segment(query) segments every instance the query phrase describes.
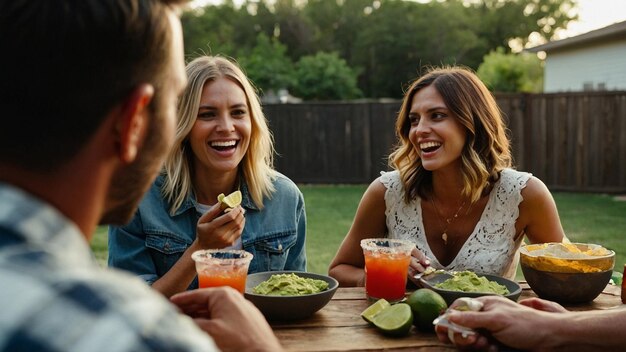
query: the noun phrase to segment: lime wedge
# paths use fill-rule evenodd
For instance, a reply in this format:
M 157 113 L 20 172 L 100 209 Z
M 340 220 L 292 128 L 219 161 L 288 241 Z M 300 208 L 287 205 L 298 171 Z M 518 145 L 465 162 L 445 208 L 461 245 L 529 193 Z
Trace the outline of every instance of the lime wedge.
M 225 197 L 223 193 L 219 195 L 218 195 L 217 199 L 221 204 L 222 209 L 234 208 L 235 207 L 241 204 L 242 198 L 242 193 L 238 190 L 234 192 Z
M 361 317 L 365 320 L 370 323 L 373 323 L 373 318 L 378 314 L 385 309 L 389 308 L 391 306 L 389 302 L 384 299 L 380 299 L 371 305 L 361 313 Z
M 412 326 L 413 316 L 410 305 L 404 303 L 398 303 L 388 308 L 384 309 L 373 317 L 372 323 L 384 334 L 392 336 L 402 336 L 407 334 Z

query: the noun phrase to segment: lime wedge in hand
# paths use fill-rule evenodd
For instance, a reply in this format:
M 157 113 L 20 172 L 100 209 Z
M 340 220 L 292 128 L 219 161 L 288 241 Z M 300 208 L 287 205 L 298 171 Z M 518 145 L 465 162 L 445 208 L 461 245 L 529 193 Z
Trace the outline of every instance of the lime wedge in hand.
M 371 305 L 361 313 L 361 317 L 365 320 L 370 323 L 373 323 L 373 318 L 378 314 L 385 309 L 389 308 L 391 306 L 389 302 L 384 299 L 380 299 Z
M 402 336 L 407 334 L 412 326 L 413 316 L 410 305 L 404 303 L 399 303 L 382 310 L 382 311 L 374 316 L 372 323 L 384 334 L 392 336 Z
M 234 192 L 225 197 L 223 193 L 219 195 L 218 195 L 217 199 L 221 204 L 221 208 L 224 209 L 233 208 L 241 204 L 242 200 L 242 193 L 238 190 Z

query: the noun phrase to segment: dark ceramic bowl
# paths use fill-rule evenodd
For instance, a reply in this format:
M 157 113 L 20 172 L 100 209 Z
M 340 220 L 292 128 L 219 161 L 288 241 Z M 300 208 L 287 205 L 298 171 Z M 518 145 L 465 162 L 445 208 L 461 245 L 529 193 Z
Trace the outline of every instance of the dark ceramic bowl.
M 531 268 L 522 262 L 521 267 L 525 279 L 534 292 L 541 298 L 557 302 L 563 304 L 577 304 L 586 303 L 592 301 L 601 293 L 608 283 L 612 274 L 612 270 L 602 272 L 588 273 L 566 273 L 542 271 Z
M 471 298 L 489 295 L 498 295 L 494 293 L 467 292 L 447 290 L 435 287 L 435 285 L 449 279 L 453 275 L 446 273 L 435 273 L 424 276 L 419 280 L 422 287 L 428 288 L 440 294 L 449 306 L 458 298 L 465 297 L 471 297 Z M 506 287 L 510 293 L 503 296 L 516 302 L 521 293 L 521 286 L 516 282 L 499 276 L 477 273 L 478 276 L 485 276 L 489 281 L 494 281 Z
M 276 321 L 290 321 L 303 319 L 309 317 L 321 309 L 330 301 L 338 287 L 338 282 L 333 278 L 328 276 L 312 273 L 293 271 L 273 271 L 248 274 L 246 282 L 246 289 L 244 294 L 245 298 L 252 302 L 264 315 L 267 320 Z M 290 274 L 293 273 L 301 277 L 323 280 L 330 284 L 327 290 L 319 293 L 294 296 L 276 296 L 255 294 L 252 289 L 275 274 Z
M 525 279 L 531 288 L 539 297 L 565 304 L 577 304 L 591 302 L 601 293 L 608 283 L 612 275 L 615 259 L 614 251 L 606 250 L 606 254 L 590 256 L 582 258 L 569 258 L 554 255 L 544 255 L 537 251 L 547 248 L 564 246 L 558 242 L 538 245 L 523 245 L 520 250 L 520 265 Z M 598 250 L 604 248 L 595 244 L 573 243 L 567 245 L 577 247 L 580 251 Z

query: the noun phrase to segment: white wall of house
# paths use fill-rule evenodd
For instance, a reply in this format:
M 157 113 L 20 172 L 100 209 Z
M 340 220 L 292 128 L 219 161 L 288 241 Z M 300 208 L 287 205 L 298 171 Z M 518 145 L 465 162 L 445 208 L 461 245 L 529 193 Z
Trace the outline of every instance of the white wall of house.
M 626 90 L 626 40 L 613 42 L 598 44 L 587 44 L 583 47 L 576 47 L 549 51 L 546 57 L 544 75 L 544 92 L 582 91 L 586 89 L 601 90 L 603 85 L 605 90 Z

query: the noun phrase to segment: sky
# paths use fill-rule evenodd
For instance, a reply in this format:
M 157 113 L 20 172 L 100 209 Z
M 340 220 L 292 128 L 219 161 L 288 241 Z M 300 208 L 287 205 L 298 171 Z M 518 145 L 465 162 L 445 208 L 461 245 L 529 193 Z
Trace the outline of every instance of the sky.
M 578 6 L 579 20 L 575 22 L 571 22 L 567 29 L 558 33 L 558 39 L 562 39 L 584 33 L 589 31 L 607 26 L 617 22 L 626 21 L 626 0 L 578 0 Z M 194 0 L 190 3 L 194 6 L 200 6 L 204 4 L 212 4 L 221 3 L 221 0 Z M 428 2 L 428 0 L 415 0 L 413 1 Z M 236 0 L 235 3 L 239 2 Z
M 577 35 L 596 29 L 604 27 L 619 22 L 626 21 L 626 0 L 578 0 L 578 4 L 579 21 L 575 22 L 571 22 L 566 30 L 559 33 L 560 39 Z

